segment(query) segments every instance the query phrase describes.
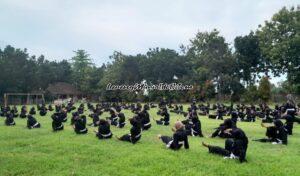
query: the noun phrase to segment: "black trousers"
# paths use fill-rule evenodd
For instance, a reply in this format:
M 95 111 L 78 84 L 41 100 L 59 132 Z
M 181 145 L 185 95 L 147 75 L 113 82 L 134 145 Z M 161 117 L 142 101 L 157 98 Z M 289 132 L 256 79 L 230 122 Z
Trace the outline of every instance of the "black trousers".
M 132 142 L 131 141 L 131 136 L 128 134 L 126 134 L 120 137 L 121 142 L 122 141 Z
M 172 142 L 173 138 L 168 136 L 161 136 L 161 139 L 163 143 L 168 144 L 171 140 Z
M 138 141 L 139 141 L 141 137 L 133 138 L 132 138 L 130 134 L 126 134 L 121 137 L 120 138 L 121 141 L 125 141 L 130 142 L 133 144 L 134 144 Z
M 232 148 L 232 147 L 234 143 L 232 139 L 227 139 L 225 142 L 225 148 L 224 148 L 217 146 L 209 146 L 208 148 L 210 153 L 217 154 L 223 156 L 230 156 Z
M 85 134 L 89 131 L 88 130 L 86 127 L 84 130 L 77 130 L 75 129 L 76 134 Z
M 164 121 L 162 119 L 160 120 L 156 120 L 156 123 L 159 125 L 167 125 L 165 126 L 169 125 L 169 122 L 165 121 Z
M 112 134 L 108 136 L 104 136 L 99 133 L 97 133 L 96 136 L 100 139 L 107 139 L 112 138 L 113 134 L 111 133 Z
M 52 125 L 53 131 L 57 131 L 65 129 L 64 128 L 64 127 L 62 123 L 59 124 L 59 123 L 52 122 Z
M 151 124 L 150 124 L 146 126 L 143 126 L 143 130 L 147 130 L 151 128 Z

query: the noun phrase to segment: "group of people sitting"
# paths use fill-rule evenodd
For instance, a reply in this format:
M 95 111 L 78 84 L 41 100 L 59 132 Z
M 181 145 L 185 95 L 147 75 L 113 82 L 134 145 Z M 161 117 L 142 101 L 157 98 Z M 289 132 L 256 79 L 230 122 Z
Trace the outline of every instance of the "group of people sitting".
M 261 104 L 258 108 L 253 105 L 249 107 L 242 104 L 238 105 L 234 108 L 233 105 L 227 106 L 220 104 L 216 104 L 211 107 L 209 103 L 206 105 L 200 104 L 198 106 L 194 100 L 185 112 L 182 105 L 174 105 L 161 101 L 157 107 L 154 103 L 141 105 L 141 103 L 134 104 L 102 103 L 94 105 L 87 102 L 87 110 L 84 104 L 80 104 L 77 109 L 71 101 L 66 105 L 55 105 L 54 109 L 51 104 L 48 107 L 44 104 L 36 106 L 40 116 L 45 116 L 48 112 L 55 111 L 51 116 L 52 120 L 52 127 L 53 131 L 59 131 L 64 129 L 64 124 L 68 119 L 68 113 L 72 113 L 71 124 L 76 134 L 84 134 L 88 133 L 86 111 L 92 112 L 87 116 L 93 120 L 88 126 L 99 128 L 95 132 L 98 139 L 108 139 L 113 137 L 113 133 L 111 130 L 111 125 L 122 129 L 126 124 L 125 114 L 121 111 L 124 109 L 130 110 L 134 114 L 132 118 L 128 118 L 131 126 L 129 133 L 116 138 L 122 141 L 126 141 L 134 144 L 140 140 L 143 132 L 151 128 L 151 122 L 149 112 L 150 108 L 159 108 L 157 115 L 161 116 L 160 120 L 153 119 L 157 125 L 162 125 L 166 126 L 170 125 L 170 113 L 182 114 L 186 119 L 181 121 L 176 121 L 173 128 L 173 136 L 158 135 L 158 137 L 169 149 L 177 150 L 184 146 L 187 150 L 189 147 L 188 136 L 194 136 L 203 137 L 201 122 L 199 116 L 208 115 L 209 118 L 218 119 L 223 119 L 224 116 L 231 116 L 222 122 L 209 137 L 216 137 L 225 138 L 225 147 L 214 146 L 203 142 L 202 145 L 207 148 L 210 153 L 222 155 L 226 158 L 237 159 L 241 162 L 246 161 L 246 156 L 248 145 L 248 139 L 244 131 L 236 126 L 239 121 L 255 121 L 256 116 L 262 119 L 262 127 L 266 128 L 266 138 L 260 139 L 256 139 L 253 141 L 266 142 L 270 142 L 274 144 L 282 144 L 287 145 L 288 141 L 288 135 L 293 135 L 293 124 L 300 121 L 296 116 L 297 112 L 296 106 L 291 101 L 281 106 L 275 106 L 274 111 L 265 104 Z M 10 126 L 16 125 L 14 118 L 18 117 L 23 118 L 27 118 L 27 126 L 29 129 L 40 128 L 41 124 L 33 117 L 37 112 L 33 106 L 28 113 L 26 106 L 22 106 L 20 115 L 16 106 L 10 108 L 1 106 L 0 116 L 6 117 L 5 121 L 5 125 Z M 109 117 L 99 118 L 105 112 L 109 112 Z M 211 110 L 215 110 L 216 114 L 210 114 Z M 285 124 L 280 120 L 286 120 Z M 268 125 L 265 123 L 274 123 Z

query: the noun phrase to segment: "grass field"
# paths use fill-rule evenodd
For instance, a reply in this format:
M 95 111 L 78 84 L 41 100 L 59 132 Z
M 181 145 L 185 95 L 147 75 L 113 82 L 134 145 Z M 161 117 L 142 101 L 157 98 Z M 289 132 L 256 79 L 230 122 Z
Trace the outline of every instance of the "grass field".
M 97 128 L 89 127 L 88 135 L 76 135 L 70 125 L 70 113 L 64 130 L 60 132 L 52 132 L 50 115 L 53 114 L 48 112 L 47 116 L 43 117 L 35 116 L 42 125 L 40 129 L 27 130 L 26 125 L 26 119 L 15 119 L 17 125 L 13 127 L 4 126 L 4 118 L 0 118 L 0 176 L 11 175 L 83 175 L 87 176 L 92 175 L 111 175 L 115 176 L 122 175 L 199 175 L 207 176 L 214 175 L 252 175 L 256 176 L 261 175 L 277 175 L 300 176 L 300 126 L 295 124 L 294 135 L 289 137 L 288 146 L 276 145 L 265 143 L 251 142 L 252 139 L 264 137 L 265 129 L 260 127 L 260 120 L 255 123 L 238 122 L 238 126 L 245 131 L 249 139 L 247 158 L 248 162 L 241 164 L 235 160 L 226 160 L 219 156 L 208 153 L 207 149 L 201 146 L 202 141 L 221 146 L 224 146 L 224 139 L 216 138 L 215 139 L 194 137 L 189 137 L 190 146 L 189 150 L 182 149 L 178 151 L 168 150 L 162 142 L 157 139 L 157 134 L 172 135 L 171 126 L 158 126 L 152 120 L 152 128 L 148 131 L 143 132 L 141 140 L 135 145 L 129 143 L 118 141 L 114 138 L 107 140 L 98 140 L 93 131 Z M 217 127 L 222 121 L 209 119 L 201 116 L 202 128 L 204 135 L 207 136 L 213 132 L 213 128 Z M 118 129 L 111 126 L 114 136 L 119 136 L 129 132 L 130 125 L 128 123 L 124 129 Z M 184 119 L 181 115 L 171 114 L 171 125 L 178 119 Z M 159 118 L 156 114 L 157 109 L 150 109 L 150 115 Z M 126 118 L 132 117 L 132 113 L 125 109 Z M 103 118 L 109 116 L 105 112 L 101 117 Z M 88 124 L 92 120 L 88 118 Z

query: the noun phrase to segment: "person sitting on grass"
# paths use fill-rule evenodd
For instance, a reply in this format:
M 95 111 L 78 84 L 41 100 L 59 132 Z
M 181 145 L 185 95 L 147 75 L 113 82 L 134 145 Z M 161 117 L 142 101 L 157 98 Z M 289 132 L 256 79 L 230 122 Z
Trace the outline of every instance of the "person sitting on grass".
M 75 132 L 77 133 L 75 134 L 85 134 L 89 131 L 88 130 L 86 127 L 86 116 L 84 115 L 80 115 L 82 116 L 76 116 L 74 119 L 74 123 L 73 127 Z
M 48 110 L 51 111 L 53 111 L 54 110 L 51 104 L 48 105 Z
M 224 148 L 217 146 L 213 146 L 203 142 L 202 143 L 203 146 L 208 148 L 210 154 L 211 153 L 216 154 L 224 156 L 225 160 L 226 158 L 235 159 L 239 159 L 239 160 L 241 163 L 246 161 L 246 155 L 248 144 L 248 139 L 243 130 L 239 129 L 240 128 L 237 128 L 233 129 L 228 129 L 224 132 L 227 133 L 229 133 L 232 138 L 228 139 L 226 139 L 225 144 L 225 148 Z
M 64 126 L 62 122 L 63 122 L 61 116 L 60 118 L 61 114 L 62 113 L 56 112 L 51 116 L 51 117 L 53 121 L 52 122 L 52 127 L 53 131 L 57 131 L 65 129 L 64 128 Z
M 99 115 L 96 111 L 95 113 L 95 109 L 93 113 L 88 116 L 91 117 L 93 121 L 91 124 L 88 125 L 94 127 L 98 126 L 100 118 L 99 119 Z
M 112 125 L 117 126 L 118 122 L 118 118 L 117 113 L 115 109 L 116 108 L 111 108 L 109 111 L 110 115 L 111 116 L 106 118 L 110 121 L 111 126 Z
M 189 108 L 190 113 L 189 111 L 187 118 L 188 118 L 187 120 L 183 120 L 182 122 L 185 126 L 185 127 L 187 134 L 188 135 L 192 136 L 196 136 L 203 137 L 201 126 L 201 123 L 198 117 L 197 112 L 196 110 L 191 110 L 191 108 Z
M 134 144 L 140 140 L 141 138 L 141 125 L 137 119 L 135 118 L 131 118 L 129 121 L 132 126 L 130 130 L 130 133 L 128 134 L 126 134 L 121 137 L 116 137 L 118 140 L 130 142 L 133 144 Z
M 19 116 L 17 107 L 16 106 L 15 104 L 12 109 L 12 113 L 14 114 L 14 117 L 18 117 Z
M 1 106 L 0 112 L 0 116 L 5 117 L 7 112 L 7 108 L 3 106 Z
M 166 107 L 163 107 L 159 115 L 163 116 L 164 117 L 159 120 L 156 120 L 156 123 L 159 125 L 163 125 L 167 126 L 169 125 L 170 117 L 170 116 Z
M 34 107 L 32 107 L 29 112 L 30 115 L 35 115 L 36 113 L 36 111 Z
M 96 136 L 100 139 L 107 139 L 112 137 L 113 135 L 110 129 L 110 125 L 108 121 L 103 119 L 100 119 L 98 123 L 99 127 L 98 126 L 98 130 L 99 131 L 95 130 Z
M 296 112 L 295 108 L 290 108 L 292 109 L 286 109 L 286 113 L 284 115 L 283 113 L 282 119 L 285 119 L 286 121 L 285 125 L 284 125 L 286 130 L 288 134 L 288 135 L 292 135 L 293 133 L 293 128 L 295 120 L 295 116 Z
M 32 115 L 28 115 L 27 118 L 27 127 L 28 129 L 39 128 L 41 127 L 41 124 L 38 122 L 37 121 Z
M 46 104 L 42 104 L 42 105 L 43 106 L 39 107 L 39 112 L 40 116 L 45 116 L 47 113 L 47 109 L 45 105 Z
M 5 125 L 8 126 L 12 126 L 16 125 L 15 121 L 14 120 L 13 114 L 9 111 L 7 111 L 6 114 Z
M 80 105 L 77 110 L 77 111 L 79 114 L 83 114 L 84 112 L 84 104 L 80 104 Z
M 70 124 L 73 125 L 75 124 L 75 119 L 78 118 L 80 117 L 78 116 L 80 116 L 78 112 L 77 111 L 72 113 L 71 122 Z
M 271 142 L 273 144 L 282 144 L 287 145 L 288 139 L 288 137 L 286 129 L 285 129 L 283 124 L 280 120 L 276 120 L 272 123 L 274 123 L 274 126 L 268 126 L 262 123 L 261 126 L 267 129 L 266 134 L 267 138 L 253 140 L 253 141 L 266 142 Z
M 27 108 L 24 104 L 21 109 L 20 116 L 20 118 L 26 118 L 27 116 Z
M 123 128 L 125 126 L 126 122 L 125 121 L 125 117 L 124 113 L 121 112 L 121 108 L 117 108 L 116 110 L 117 112 L 118 120 L 116 126 L 119 128 Z
M 185 149 L 189 149 L 189 145 L 188 138 L 187 134 L 184 128 L 184 124 L 182 122 L 178 121 L 177 121 L 172 129 L 173 133 L 174 131 L 173 137 L 166 136 L 162 136 L 160 133 L 158 136 L 159 139 L 163 141 L 162 142 L 166 144 L 166 147 L 175 150 L 176 150 L 180 149 L 183 145 Z
M 143 110 L 138 114 L 141 116 L 141 120 L 142 128 L 143 130 L 147 130 L 151 128 L 150 116 L 148 112 L 149 108 L 149 107 L 146 103 L 143 108 Z
M 236 124 L 234 123 L 232 119 L 225 119 L 223 123 L 217 128 L 216 129 L 212 134 L 210 137 L 213 138 L 218 136 L 222 138 L 231 138 L 231 135 L 229 133 L 225 133 L 226 130 L 229 129 L 236 128 Z

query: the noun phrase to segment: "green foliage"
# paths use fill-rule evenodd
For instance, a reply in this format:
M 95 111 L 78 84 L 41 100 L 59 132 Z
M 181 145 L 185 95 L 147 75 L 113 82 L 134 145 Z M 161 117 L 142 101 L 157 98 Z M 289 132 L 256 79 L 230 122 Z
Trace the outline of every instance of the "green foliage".
M 92 78 L 91 76 L 92 72 L 92 65 L 90 57 L 89 59 L 89 54 L 87 54 L 87 52 L 83 50 L 76 50 L 78 51 L 74 51 L 75 55 L 71 60 L 72 60 L 72 79 L 75 86 L 80 90 L 84 92 L 88 92 L 90 87 L 89 84 Z
M 262 66 L 264 62 L 261 56 L 261 52 L 259 46 L 259 40 L 257 36 L 251 31 L 249 35 L 236 37 L 234 41 L 235 52 L 235 56 L 239 70 L 240 70 L 238 74 L 239 74 L 240 78 L 244 81 L 249 85 L 254 84 L 255 78 L 255 74 L 259 73 L 261 71 L 260 66 Z
M 271 85 L 269 81 L 269 78 L 267 77 L 262 77 L 259 84 L 258 90 L 258 94 L 261 100 L 265 101 L 263 102 L 268 102 L 270 100 L 271 96 Z
M 88 53 L 84 50 L 76 50 L 70 62 L 64 60 L 59 62 L 47 60 L 43 55 L 37 57 L 29 55 L 26 49 L 19 49 L 9 46 L 0 51 L 0 95 L 6 92 L 29 92 L 39 90 L 45 90 L 49 84 L 57 82 L 68 82 L 74 85 L 85 94 L 100 96 L 102 100 L 108 100 L 115 99 L 127 101 L 145 100 L 154 101 L 164 97 L 169 100 L 189 100 L 193 98 L 204 100 L 214 98 L 224 98 L 239 101 L 243 93 L 243 99 L 256 101 L 258 97 L 265 101 L 269 100 L 270 95 L 267 83 L 258 89 L 260 95 L 257 97 L 253 91 L 253 85 L 261 75 L 269 76 L 272 71 L 277 77 L 287 72 L 287 80 L 280 91 L 296 94 L 300 94 L 300 29 L 300 9 L 293 7 L 289 9 L 283 8 L 268 21 L 257 29 L 255 33 L 251 31 L 248 35 L 235 37 L 234 48 L 230 47 L 218 30 L 199 32 L 194 36 L 186 46 L 182 45 L 180 54 L 175 50 L 164 48 L 153 48 L 144 54 L 126 55 L 120 52 L 114 52 L 110 58 L 110 62 L 99 67 L 94 65 Z M 107 84 L 131 84 L 140 83 L 144 81 L 150 84 L 179 82 L 185 84 L 193 85 L 195 89 L 188 91 L 151 91 L 148 96 L 143 96 L 143 92 L 117 91 L 106 90 Z
M 246 102 L 257 102 L 259 98 L 259 94 L 258 91 L 257 86 L 253 85 L 251 85 L 246 88 L 246 92 L 243 95 L 243 100 Z
M 288 9 L 284 6 L 278 13 L 274 14 L 271 20 L 264 22 L 266 23 L 257 30 L 257 34 L 259 38 L 260 47 L 264 58 L 265 58 L 268 63 L 268 67 L 267 68 L 272 70 L 275 74 L 279 75 L 281 73 L 288 73 L 288 79 L 290 83 L 300 83 L 300 49 L 300 11 L 299 7 L 295 8 L 295 7 Z
M 58 62 L 45 60 L 44 56 L 42 55 L 37 58 L 34 56 L 30 57 L 26 50 L 16 49 L 14 47 L 7 45 L 2 51 L 0 48 L 0 68 L 1 72 L 0 77 L 0 96 L 7 92 L 27 92 L 36 91 L 42 89 L 42 90 L 46 89 L 49 84 L 55 82 L 70 82 L 71 76 L 71 68 L 69 63 L 65 60 Z

